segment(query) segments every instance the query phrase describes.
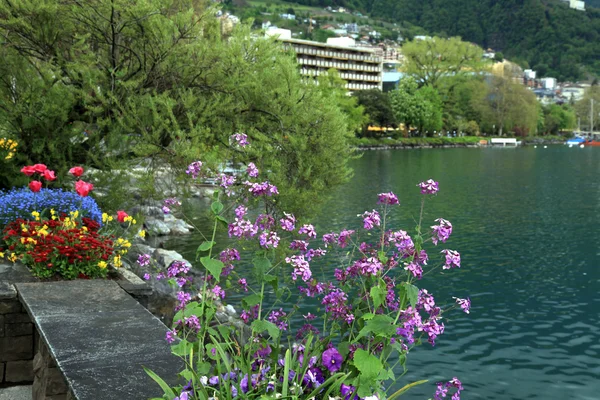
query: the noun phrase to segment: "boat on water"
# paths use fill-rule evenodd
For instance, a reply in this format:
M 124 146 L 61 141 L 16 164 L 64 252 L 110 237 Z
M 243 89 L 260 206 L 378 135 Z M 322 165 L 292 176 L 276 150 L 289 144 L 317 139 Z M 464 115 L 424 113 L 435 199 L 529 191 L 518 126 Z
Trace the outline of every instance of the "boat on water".
M 576 137 L 568 140 L 564 143 L 570 147 L 577 146 L 579 146 L 583 144 L 587 141 L 585 138 L 580 137 Z

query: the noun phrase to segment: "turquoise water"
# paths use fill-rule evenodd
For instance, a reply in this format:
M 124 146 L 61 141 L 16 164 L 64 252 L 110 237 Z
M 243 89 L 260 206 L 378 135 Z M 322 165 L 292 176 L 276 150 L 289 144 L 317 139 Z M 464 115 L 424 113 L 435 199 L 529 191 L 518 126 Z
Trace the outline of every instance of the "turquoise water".
M 411 231 L 415 224 L 421 199 L 415 184 L 430 177 L 440 182 L 440 193 L 427 202 L 424 220 L 426 226 L 441 216 L 454 224 L 454 233 L 446 247 L 462 253 L 462 269 L 444 273 L 436 272 L 425 277 L 418 285 L 428 289 L 440 304 L 452 303 L 452 296 L 472 298 L 472 314 L 453 313 L 445 320 L 446 330 L 433 349 L 427 343 L 411 352 L 408 359 L 409 370 L 401 383 L 430 378 L 430 383 L 414 389 L 402 398 L 425 399 L 433 396 L 435 382 L 458 377 L 465 385 L 462 399 L 493 399 L 600 400 L 600 170 L 600 148 L 573 149 L 552 145 L 548 149 L 528 147 L 515 149 L 442 149 L 370 151 L 352 163 L 356 174 L 351 182 L 339 189 L 316 223 L 318 233 L 355 227 L 361 222 L 355 215 L 375 208 L 376 193 L 392 190 L 399 196 L 401 204 L 393 218 L 393 227 Z M 177 247 L 190 257 L 199 239 L 189 238 L 178 242 Z M 324 266 L 326 275 L 336 266 L 331 263 Z M 430 257 L 435 258 L 436 248 L 431 248 Z

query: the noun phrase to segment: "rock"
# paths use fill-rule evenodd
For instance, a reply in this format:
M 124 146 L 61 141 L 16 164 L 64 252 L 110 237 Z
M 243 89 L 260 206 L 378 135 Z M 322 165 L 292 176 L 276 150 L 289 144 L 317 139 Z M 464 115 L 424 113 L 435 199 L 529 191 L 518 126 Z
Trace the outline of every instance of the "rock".
M 227 305 L 225 308 L 226 313 L 231 316 L 233 317 L 237 317 L 237 313 L 235 309 L 232 305 Z
M 164 213 L 161 208 L 162 207 L 156 206 L 150 206 L 144 205 L 146 206 L 136 206 L 131 210 L 132 214 L 141 214 L 147 217 L 147 218 L 151 217 L 159 219 L 162 219 Z
M 170 234 L 171 230 L 170 226 L 163 221 L 161 221 L 155 218 L 150 217 L 146 219 L 144 223 L 147 229 L 150 234 L 158 236 L 162 236 Z
M 158 263 L 161 270 L 166 270 L 166 268 L 170 266 L 174 261 L 180 261 L 185 262 L 189 264 L 189 262 L 183 258 L 183 256 L 175 251 L 171 250 L 161 249 L 155 249 L 153 255 L 153 259 Z

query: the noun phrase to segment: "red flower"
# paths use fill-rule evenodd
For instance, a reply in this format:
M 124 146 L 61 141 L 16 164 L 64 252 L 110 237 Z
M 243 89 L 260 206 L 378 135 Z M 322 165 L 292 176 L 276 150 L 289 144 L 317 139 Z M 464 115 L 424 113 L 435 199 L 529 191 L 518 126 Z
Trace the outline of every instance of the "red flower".
M 78 180 L 75 184 L 75 189 L 78 194 L 83 197 L 86 197 L 93 188 L 93 184 L 85 182 L 81 180 Z
M 21 170 L 21 172 L 28 176 L 32 176 L 36 171 L 34 167 L 35 166 L 24 166 Z
M 123 223 L 126 217 L 128 217 L 128 214 L 124 211 L 117 211 L 117 218 L 118 222 Z
M 43 178 L 47 180 L 48 181 L 54 181 L 56 178 L 55 172 L 50 170 L 45 170 L 42 174 Z
M 39 181 L 32 181 L 29 183 L 29 187 L 31 191 L 35 193 L 40 191 L 42 187 L 42 183 Z
M 36 172 L 40 173 L 40 174 L 47 170 L 47 166 L 43 164 L 35 164 L 33 167 L 35 171 Z
M 83 174 L 84 170 L 82 167 L 78 166 L 74 167 L 69 170 L 69 173 L 76 177 L 80 177 Z

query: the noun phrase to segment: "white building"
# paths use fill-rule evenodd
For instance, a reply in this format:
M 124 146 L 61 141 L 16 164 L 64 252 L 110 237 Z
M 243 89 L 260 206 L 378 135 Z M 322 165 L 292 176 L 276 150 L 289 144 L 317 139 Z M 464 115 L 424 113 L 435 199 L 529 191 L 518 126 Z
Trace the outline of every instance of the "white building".
M 293 14 L 289 14 L 285 13 L 284 14 L 280 14 L 279 16 L 284 19 L 291 20 L 295 20 L 296 18 L 297 17 Z
M 351 91 L 359 90 L 376 89 L 382 90 L 383 70 L 382 58 L 376 55 L 372 49 L 367 49 L 355 46 L 355 41 L 351 38 L 330 38 L 327 43 L 295 39 L 291 39 L 291 33 L 279 32 L 275 35 L 271 34 L 267 30 L 268 36 L 277 36 L 284 46 L 295 51 L 301 74 L 308 78 L 315 78 L 326 73 L 330 69 L 336 69 L 339 73 L 340 77 L 347 82 L 346 88 Z M 277 31 L 286 31 L 282 28 Z
M 529 80 L 535 80 L 536 78 L 536 71 L 534 71 L 530 69 L 526 69 L 525 71 L 524 69 L 524 77 Z
M 561 0 L 564 2 L 569 3 L 569 7 L 580 11 L 585 11 L 585 2 L 580 0 Z
M 557 83 L 557 82 L 556 78 L 552 78 L 548 77 L 550 78 L 543 78 L 540 80 L 544 89 L 552 90 L 556 89 Z
M 291 31 L 286 29 L 283 29 L 275 27 L 269 27 L 265 32 L 265 36 L 272 37 L 276 37 L 280 39 L 291 39 Z

